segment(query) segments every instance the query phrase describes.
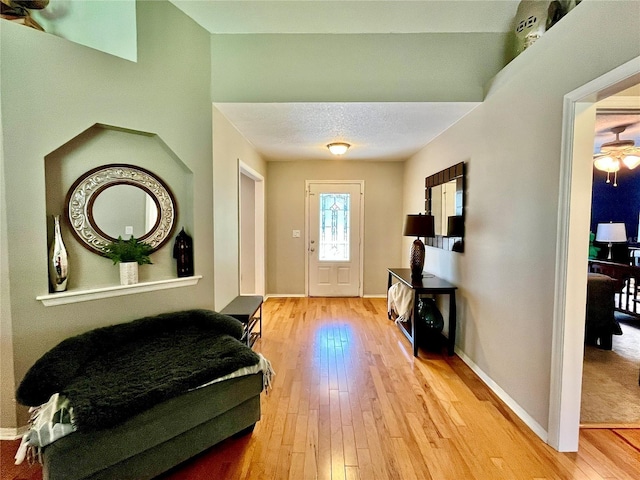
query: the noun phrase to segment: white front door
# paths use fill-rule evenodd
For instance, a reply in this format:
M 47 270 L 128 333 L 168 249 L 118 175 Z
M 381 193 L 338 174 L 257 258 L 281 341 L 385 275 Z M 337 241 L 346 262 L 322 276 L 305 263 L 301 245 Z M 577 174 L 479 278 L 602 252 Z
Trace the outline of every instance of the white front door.
M 309 182 L 307 191 L 308 195 L 307 229 L 308 271 L 308 296 L 328 297 L 333 296 L 359 296 L 361 292 L 361 222 L 363 186 L 362 182 L 346 183 L 333 183 Z

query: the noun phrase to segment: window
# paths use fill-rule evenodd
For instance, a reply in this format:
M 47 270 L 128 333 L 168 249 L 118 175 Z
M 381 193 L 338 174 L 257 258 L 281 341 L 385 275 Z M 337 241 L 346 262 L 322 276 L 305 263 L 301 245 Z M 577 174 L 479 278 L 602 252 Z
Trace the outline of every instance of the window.
M 322 193 L 320 196 L 320 225 L 319 248 L 319 261 L 350 261 L 349 243 L 350 227 L 350 194 L 342 194 Z

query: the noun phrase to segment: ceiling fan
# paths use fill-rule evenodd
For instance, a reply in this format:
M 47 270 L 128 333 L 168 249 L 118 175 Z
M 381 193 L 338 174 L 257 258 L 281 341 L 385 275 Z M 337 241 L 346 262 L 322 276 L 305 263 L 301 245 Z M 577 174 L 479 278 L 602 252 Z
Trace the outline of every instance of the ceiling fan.
M 610 131 L 616 135 L 616 140 L 602 144 L 600 149 L 600 153 L 594 155 L 594 167 L 599 170 L 607 172 L 607 178 L 606 183 L 610 183 L 610 174 L 614 172 L 614 182 L 613 186 L 617 186 L 617 173 L 621 167 L 621 163 L 625 165 L 628 169 L 633 169 L 640 165 L 640 147 L 636 147 L 633 140 L 620 140 L 619 135 L 626 130 L 626 125 L 612 127 Z

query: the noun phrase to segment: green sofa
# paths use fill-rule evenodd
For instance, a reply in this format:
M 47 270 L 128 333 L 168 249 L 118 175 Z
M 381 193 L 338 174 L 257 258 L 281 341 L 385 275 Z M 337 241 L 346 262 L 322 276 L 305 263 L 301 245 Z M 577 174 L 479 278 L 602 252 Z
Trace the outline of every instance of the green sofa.
M 263 385 L 262 373 L 249 376 L 239 377 L 198 389 L 162 403 L 112 428 L 89 432 L 76 432 L 60 439 L 43 449 L 43 480 L 78 480 L 82 479 L 103 480 L 140 480 L 153 478 L 231 436 L 250 431 L 260 418 L 260 394 Z
M 231 436 L 250 432 L 260 417 L 260 394 L 271 372 L 270 368 L 259 370 L 253 368 L 269 363 L 240 341 L 244 326 L 234 318 L 207 310 L 191 310 L 164 314 L 93 330 L 65 340 L 48 352 L 33 365 L 20 384 L 16 396 L 21 404 L 33 406 L 46 405 L 51 395 L 63 396 L 71 407 L 70 422 L 76 429 L 41 448 L 44 480 L 80 480 L 91 479 L 134 480 L 151 479 Z M 47 415 L 46 431 L 63 415 L 54 414 L 51 421 Z M 225 377 L 242 369 L 243 376 Z M 209 383 L 223 377 L 228 379 Z

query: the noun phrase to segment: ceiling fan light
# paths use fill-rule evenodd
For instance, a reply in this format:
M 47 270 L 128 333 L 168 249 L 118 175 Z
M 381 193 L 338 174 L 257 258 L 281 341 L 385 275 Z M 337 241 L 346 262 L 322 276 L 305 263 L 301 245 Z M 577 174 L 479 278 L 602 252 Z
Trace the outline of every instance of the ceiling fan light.
M 332 143 L 327 145 L 327 147 L 332 154 L 335 155 L 343 155 L 350 148 L 350 144 L 341 142 L 336 142 L 338 143 Z
M 623 158 L 623 162 L 627 168 L 632 169 L 636 168 L 640 163 L 640 156 L 632 155 L 628 155 Z
M 620 165 L 619 161 L 610 156 L 603 156 L 594 160 L 594 167 L 601 171 L 610 172 L 616 172 L 620 169 Z

